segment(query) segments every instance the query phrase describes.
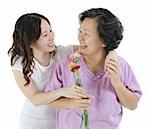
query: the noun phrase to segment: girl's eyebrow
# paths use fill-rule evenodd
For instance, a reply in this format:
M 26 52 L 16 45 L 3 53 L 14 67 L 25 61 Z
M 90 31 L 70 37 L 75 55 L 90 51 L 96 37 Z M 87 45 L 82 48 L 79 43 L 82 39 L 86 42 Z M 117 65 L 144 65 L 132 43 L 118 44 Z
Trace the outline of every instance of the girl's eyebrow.
M 46 33 L 53 28 L 50 26 L 48 31 L 46 30 L 45 30 L 40 34 Z
M 44 34 L 47 33 L 47 30 L 45 30 L 45 31 L 40 34 L 42 35 Z
M 48 32 L 47 30 L 44 30 L 41 34 L 41 35 Z M 53 29 L 50 27 L 49 27 L 49 30 Z

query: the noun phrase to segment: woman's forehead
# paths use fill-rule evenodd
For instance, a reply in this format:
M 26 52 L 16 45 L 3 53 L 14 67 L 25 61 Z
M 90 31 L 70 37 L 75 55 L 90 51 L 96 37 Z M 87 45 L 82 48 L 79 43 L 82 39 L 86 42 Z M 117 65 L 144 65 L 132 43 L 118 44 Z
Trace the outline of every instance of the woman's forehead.
M 87 19 L 84 19 L 82 23 L 80 25 L 80 29 L 82 29 L 88 31 L 92 31 L 97 29 L 97 24 L 95 19 L 89 18 L 85 18 Z

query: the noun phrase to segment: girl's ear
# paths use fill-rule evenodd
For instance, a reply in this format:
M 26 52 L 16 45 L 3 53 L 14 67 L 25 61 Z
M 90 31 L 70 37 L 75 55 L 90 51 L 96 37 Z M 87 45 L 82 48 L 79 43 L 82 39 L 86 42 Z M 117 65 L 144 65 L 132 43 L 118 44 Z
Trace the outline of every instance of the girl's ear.
M 30 48 L 33 48 L 34 46 L 33 42 L 30 46 Z

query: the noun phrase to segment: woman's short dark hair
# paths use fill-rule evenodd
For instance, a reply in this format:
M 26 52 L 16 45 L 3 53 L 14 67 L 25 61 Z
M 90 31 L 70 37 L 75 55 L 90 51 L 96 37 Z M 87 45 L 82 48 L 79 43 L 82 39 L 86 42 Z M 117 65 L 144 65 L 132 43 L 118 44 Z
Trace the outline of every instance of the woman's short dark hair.
M 100 40 L 101 38 L 106 46 L 105 49 L 107 53 L 111 50 L 113 50 L 117 48 L 121 41 L 123 37 L 123 27 L 121 23 L 117 17 L 108 10 L 103 8 L 94 8 L 87 10 L 79 14 L 79 20 L 81 24 L 85 18 L 92 18 L 96 19 L 96 20 L 98 27 L 97 25 L 97 30 L 99 34 Z
M 20 56 L 22 60 L 23 71 L 24 77 L 25 78 L 27 82 L 25 85 L 29 84 L 30 82 L 30 81 L 29 77 L 32 75 L 33 71 L 32 67 L 34 67 L 33 56 L 33 54 L 31 46 L 32 45 L 39 39 L 41 32 L 41 19 L 43 19 L 47 21 L 50 26 L 50 23 L 48 19 L 44 16 L 40 14 L 36 13 L 27 13 L 18 18 L 18 19 L 16 22 L 13 34 L 13 43 L 11 47 L 8 51 L 8 55 L 9 53 L 11 56 L 11 66 L 15 64 L 16 61 Z

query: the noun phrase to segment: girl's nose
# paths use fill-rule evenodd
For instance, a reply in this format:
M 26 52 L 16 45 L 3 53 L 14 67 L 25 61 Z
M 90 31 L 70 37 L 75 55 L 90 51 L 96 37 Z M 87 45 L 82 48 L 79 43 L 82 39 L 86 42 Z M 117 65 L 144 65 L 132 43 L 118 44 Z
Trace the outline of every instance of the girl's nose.
M 54 37 L 54 32 L 51 32 L 49 35 L 49 40 L 53 39 Z

